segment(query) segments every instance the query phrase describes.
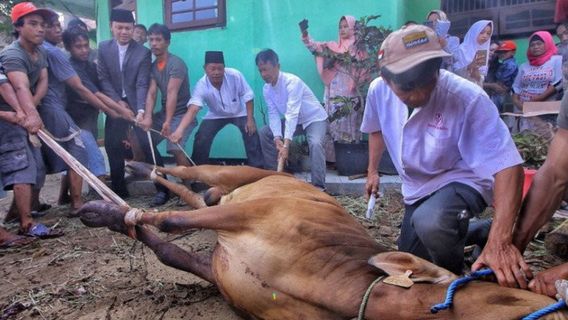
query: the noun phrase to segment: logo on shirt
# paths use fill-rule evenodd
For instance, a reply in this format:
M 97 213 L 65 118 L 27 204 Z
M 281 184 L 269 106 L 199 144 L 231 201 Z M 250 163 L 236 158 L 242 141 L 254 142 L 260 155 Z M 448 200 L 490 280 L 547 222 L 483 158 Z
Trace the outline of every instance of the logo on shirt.
M 444 121 L 442 113 L 435 113 L 434 117 L 432 122 L 428 124 L 428 127 L 440 130 L 448 130 L 448 128 L 444 126 Z

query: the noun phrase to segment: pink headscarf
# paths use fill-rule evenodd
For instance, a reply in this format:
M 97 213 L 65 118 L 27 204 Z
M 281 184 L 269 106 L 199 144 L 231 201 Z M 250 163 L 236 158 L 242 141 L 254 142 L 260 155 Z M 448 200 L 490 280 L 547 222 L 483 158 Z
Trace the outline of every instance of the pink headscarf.
M 339 42 L 327 42 L 326 45 L 330 50 L 336 53 L 340 53 L 350 52 L 354 53 L 355 49 L 352 47 L 355 41 L 355 37 L 353 33 L 353 35 L 347 39 L 342 39 L 339 34 Z M 316 56 L 316 63 L 318 72 L 324 84 L 327 86 L 329 85 L 337 73 L 336 68 L 324 68 L 324 57 Z M 355 17 L 346 15 L 341 17 L 340 23 L 344 18 L 348 25 L 348 26 L 354 30 L 356 21 Z
M 545 48 L 545 52 L 541 55 L 537 56 L 532 55 L 530 49 L 527 49 L 527 57 L 531 66 L 540 66 L 549 60 L 553 55 L 557 54 L 557 48 L 551 35 L 548 31 L 538 31 L 534 33 L 529 37 L 529 47 L 533 37 L 538 36 L 543 40 Z

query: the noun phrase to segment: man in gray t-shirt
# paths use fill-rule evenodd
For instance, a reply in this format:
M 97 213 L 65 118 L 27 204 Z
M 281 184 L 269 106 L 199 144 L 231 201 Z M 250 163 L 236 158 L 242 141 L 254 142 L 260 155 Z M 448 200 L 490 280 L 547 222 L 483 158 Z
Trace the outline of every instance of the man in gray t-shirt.
M 146 131 L 152 128 L 161 132 L 162 136 L 155 135 L 153 137 L 157 144 L 163 137 L 169 137 L 178 128 L 183 117 L 187 110 L 187 104 L 190 98 L 188 69 L 183 60 L 168 51 L 171 35 L 169 30 L 165 25 L 157 24 L 153 24 L 148 31 L 150 48 L 152 52 L 156 57 L 151 69 L 151 80 L 147 96 L 145 110 L 143 120 L 138 124 Z M 180 148 L 184 148 L 186 142 L 190 134 L 197 124 L 195 119 L 185 132 L 184 131 L 179 141 L 179 147 L 168 139 L 167 146 L 167 152 L 173 155 L 176 161 L 177 165 L 190 166 L 190 164 L 184 153 Z M 157 113 L 153 114 L 154 107 L 156 100 L 156 96 L 158 89 L 162 97 L 161 101 L 162 109 Z
M 8 111 L 24 112 L 25 120 L 20 123 L 15 123 L 0 119 L 0 172 L 2 184 L 5 190 L 14 189 L 13 209 L 9 214 L 14 214 L 13 218 L 19 218 L 21 232 L 27 235 L 38 237 L 57 236 L 58 232 L 33 221 L 31 214 L 32 199 L 37 200 L 44 180 L 45 174 L 43 163 L 39 149 L 30 143 L 27 135 L 37 133 L 43 125 L 36 108 L 44 96 L 47 85 L 47 66 L 46 53 L 41 47 L 43 40 L 43 33 L 38 33 L 38 29 L 43 30 L 44 20 L 54 15 L 52 11 L 44 9 L 37 9 L 32 3 L 24 2 L 14 6 L 11 17 L 17 39 L 0 53 L 0 63 L 7 79 L 13 88 L 17 89 L 18 96 L 3 93 L 4 98 L 0 99 L 0 111 Z

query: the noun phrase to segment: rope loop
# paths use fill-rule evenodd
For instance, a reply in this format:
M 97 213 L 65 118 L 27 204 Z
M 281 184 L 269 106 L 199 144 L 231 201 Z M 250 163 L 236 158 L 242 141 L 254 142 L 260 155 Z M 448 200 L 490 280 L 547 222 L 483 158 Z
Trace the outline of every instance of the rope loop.
M 446 295 L 445 302 L 432 306 L 430 311 L 434 314 L 442 310 L 449 309 L 453 305 L 453 301 L 456 290 L 461 286 L 476 279 L 493 274 L 493 271 L 489 269 L 484 269 L 472 273 L 461 278 L 457 279 L 452 282 L 448 288 Z

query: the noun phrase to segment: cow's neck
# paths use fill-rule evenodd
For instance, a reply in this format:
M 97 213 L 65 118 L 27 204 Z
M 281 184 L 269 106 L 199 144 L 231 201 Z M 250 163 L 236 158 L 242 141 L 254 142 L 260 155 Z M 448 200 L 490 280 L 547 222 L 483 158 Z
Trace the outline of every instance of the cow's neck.
M 436 314 L 430 313 L 430 308 L 434 305 L 444 301 L 448 285 L 424 284 L 416 284 L 409 289 L 401 288 L 382 283 L 376 285 L 370 296 L 365 315 L 368 320 L 379 319 L 501 319 L 518 319 L 553 302 L 550 298 L 524 290 L 499 287 L 496 283 L 482 282 L 472 282 L 463 287 L 456 293 L 452 310 L 443 310 Z

